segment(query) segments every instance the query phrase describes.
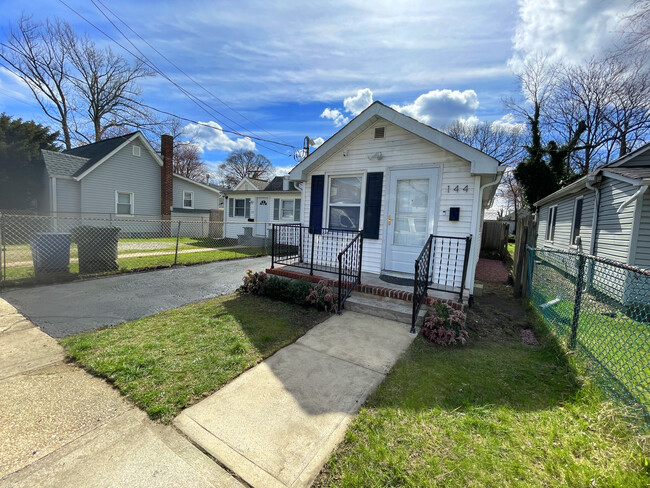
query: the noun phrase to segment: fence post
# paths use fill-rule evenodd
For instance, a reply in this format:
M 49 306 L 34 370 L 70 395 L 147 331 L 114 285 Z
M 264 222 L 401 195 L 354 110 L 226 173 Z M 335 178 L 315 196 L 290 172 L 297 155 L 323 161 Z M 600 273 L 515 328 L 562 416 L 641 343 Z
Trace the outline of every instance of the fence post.
M 575 298 L 571 331 L 570 343 L 569 345 L 571 349 L 575 349 L 577 340 L 577 335 L 580 313 L 582 289 L 584 278 L 584 274 L 585 256 L 581 252 L 578 256 L 578 273 L 576 285 Z
M 364 235 L 360 234 L 359 253 L 359 257 L 358 278 L 358 284 L 361 284 L 362 262 L 363 252 L 363 236 Z
M 178 222 L 177 235 L 176 245 L 175 254 L 174 265 L 178 264 L 177 263 L 177 261 L 179 242 L 180 231 L 181 225 L 181 221 Z
M 4 216 L 1 212 L 0 215 L 0 265 L 2 269 L 2 281 L 6 280 L 6 254 L 5 239 Z
M 311 253 L 310 266 L 310 276 L 313 276 L 314 255 L 315 239 L 315 233 L 312 233 Z
M 275 240 L 276 224 L 272 223 L 272 231 L 271 254 L 272 260 L 271 265 L 271 269 L 274 269 L 275 255 Z
M 338 310 L 338 314 L 342 314 L 341 298 L 342 292 L 341 294 L 342 288 L 342 253 L 339 253 L 338 256 Z
M 467 269 L 472 238 L 472 235 L 470 235 L 465 238 L 466 242 L 465 253 L 464 257 L 460 291 L 459 300 L 461 304 L 462 302 L 465 282 L 466 280 Z M 429 261 L 430 263 L 430 257 L 427 266 L 430 266 Z
M 528 254 L 528 263 L 526 277 L 526 285 L 527 297 L 524 296 L 524 298 L 528 298 L 532 297 L 532 288 L 533 290 L 532 282 L 534 267 L 534 260 L 535 252 L 534 248 L 530 247 L 531 246 L 526 246 L 526 250 Z

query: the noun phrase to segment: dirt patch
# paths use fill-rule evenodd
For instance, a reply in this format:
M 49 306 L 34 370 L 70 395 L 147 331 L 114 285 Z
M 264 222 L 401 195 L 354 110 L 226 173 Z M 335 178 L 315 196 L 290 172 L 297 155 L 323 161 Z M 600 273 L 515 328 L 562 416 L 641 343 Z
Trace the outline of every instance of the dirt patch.
M 487 259 L 481 258 L 478 262 L 476 270 L 476 279 L 484 282 L 497 283 L 507 283 L 509 276 L 509 274 L 504 264 L 501 260 Z
M 534 346 L 538 346 L 540 345 L 532 329 L 522 329 L 521 332 L 521 338 L 523 343 L 527 345 Z

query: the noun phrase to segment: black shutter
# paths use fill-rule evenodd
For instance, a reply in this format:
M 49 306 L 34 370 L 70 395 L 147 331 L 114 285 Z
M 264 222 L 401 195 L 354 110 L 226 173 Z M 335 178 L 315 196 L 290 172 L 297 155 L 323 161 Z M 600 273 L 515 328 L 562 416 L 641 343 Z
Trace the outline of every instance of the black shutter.
M 383 178 L 383 172 L 376 173 L 367 173 L 364 219 L 363 237 L 369 239 L 379 239 L 379 234 L 380 218 L 382 198 Z
M 311 181 L 311 196 L 310 209 L 309 228 L 309 232 L 313 234 L 321 234 L 322 228 L 322 220 L 324 200 L 324 175 L 313 175 Z

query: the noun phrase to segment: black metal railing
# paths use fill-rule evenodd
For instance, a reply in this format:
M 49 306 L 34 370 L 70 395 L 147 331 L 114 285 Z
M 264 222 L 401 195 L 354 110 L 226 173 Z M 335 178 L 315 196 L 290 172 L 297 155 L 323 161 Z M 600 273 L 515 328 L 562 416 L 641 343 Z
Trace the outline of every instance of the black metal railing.
M 341 311 L 344 303 L 356 284 L 360 283 L 362 253 L 362 240 L 361 232 L 357 231 L 323 228 L 320 234 L 310 233 L 309 227 L 298 224 L 272 224 L 272 244 L 271 251 L 272 259 L 271 268 L 274 268 L 276 264 L 308 269 L 311 276 L 316 271 L 338 274 L 338 289 L 339 297 L 338 310 Z
M 350 296 L 356 285 L 361 284 L 361 266 L 363 242 L 363 238 L 360 231 L 352 240 L 338 255 L 338 312 L 341 312 L 346 299 Z
M 471 235 L 463 237 L 430 235 L 415 263 L 415 271 L 413 304 L 412 327 L 411 331 L 415 332 L 415 325 L 422 304 L 427 295 L 428 290 L 449 292 L 458 294 L 458 301 L 462 303 L 465 286 L 472 237 Z
M 429 274 L 432 244 L 434 236 L 430 235 L 415 263 L 414 285 L 412 321 L 411 333 L 415 333 L 415 328 L 418 315 L 425 297 L 426 297 L 429 284 Z

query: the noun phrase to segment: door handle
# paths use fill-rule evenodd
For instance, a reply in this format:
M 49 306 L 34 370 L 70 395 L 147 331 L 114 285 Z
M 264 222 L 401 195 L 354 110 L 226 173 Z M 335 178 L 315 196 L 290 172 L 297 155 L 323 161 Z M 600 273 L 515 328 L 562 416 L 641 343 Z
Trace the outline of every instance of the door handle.
M 389 227 L 391 225 L 391 221 L 392 221 L 390 214 L 388 217 L 388 223 Z

